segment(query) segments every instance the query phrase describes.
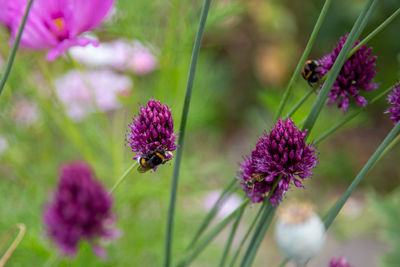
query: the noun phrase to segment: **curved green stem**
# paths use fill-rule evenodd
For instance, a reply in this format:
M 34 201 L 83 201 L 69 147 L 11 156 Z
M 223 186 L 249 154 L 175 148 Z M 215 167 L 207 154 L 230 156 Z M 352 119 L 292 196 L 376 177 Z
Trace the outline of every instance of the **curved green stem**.
M 312 108 L 306 119 L 306 120 L 303 126 L 303 130 L 307 129 L 307 137 L 309 136 L 316 121 L 319 116 L 322 109 L 324 105 L 330 91 L 343 65 L 347 59 L 347 57 L 356 41 L 359 37 L 362 31 L 365 27 L 379 0 L 368 0 L 364 7 L 348 36 L 346 41 L 330 71 L 325 82 L 324 83 Z
M 236 250 L 235 254 L 230 263 L 230 267 L 234 266 L 236 260 L 240 254 L 240 252 L 245 242 L 253 229 L 265 206 L 267 202 L 264 201 L 262 205 L 259 209 L 251 224 L 246 233 L 242 239 L 237 250 Z
M 243 207 L 239 212 L 233 225 L 227 242 L 222 256 L 220 261 L 219 266 L 222 267 L 225 265 L 226 260 L 235 235 L 237 230 L 237 228 L 240 222 L 245 210 L 245 207 Z
M 301 107 L 304 103 L 315 91 L 315 89 L 313 88 L 307 92 L 295 105 L 289 112 L 286 117 L 289 118 Z
M 197 62 L 205 26 L 211 2 L 211 0 L 205 0 L 202 10 L 193 50 L 190 65 L 183 109 L 179 134 L 177 153 L 174 166 L 172 179 L 168 212 L 165 243 L 164 260 L 163 266 L 170 267 L 172 246 L 173 228 L 176 198 L 179 176 L 180 167 L 184 145 L 184 140 L 187 121 L 193 86 L 195 75 Z
M 325 18 L 328 9 L 331 2 L 331 0 L 326 0 L 315 25 L 308 42 L 303 53 L 297 66 L 291 78 L 283 96 L 279 105 L 278 110 L 275 117 L 275 121 L 280 117 L 287 102 L 290 95 L 295 82 L 299 75 L 305 62 L 307 59 L 320 28 Z
M 207 214 L 199 228 L 196 233 L 190 244 L 186 250 L 188 250 L 192 248 L 196 243 L 201 235 L 210 223 L 217 213 L 218 209 L 232 192 L 233 189 L 237 187 L 236 186 L 237 181 L 235 177 L 228 185 L 220 195 L 219 197 L 213 206 Z
M 20 26 L 10 54 L 7 60 L 5 71 L 1 77 L 0 84 L 0 96 L 2 92 L 11 71 L 16 54 L 17 51 L 19 46 L 23 31 L 28 17 L 31 7 L 33 3 L 33 0 L 29 0 L 29 1 L 26 8 L 25 13 Z
M 121 184 L 128 175 L 138 164 L 138 163 L 136 160 L 122 175 L 117 181 L 114 185 L 109 192 L 111 194 L 115 191 L 117 187 Z
M 362 169 L 354 179 L 348 188 L 341 197 L 330 210 L 329 214 L 326 216 L 327 218 L 324 223 L 326 230 L 328 229 L 336 217 L 347 200 L 353 192 L 364 177 L 373 166 L 383 152 L 388 146 L 400 131 L 400 121 L 390 132 L 383 141 L 367 162 Z
M 366 106 L 358 108 L 358 109 L 349 114 L 343 119 L 324 133 L 314 141 L 314 145 L 319 143 L 335 132 L 348 122 L 367 109 L 367 108 L 380 99 L 386 96 L 387 93 L 391 90 L 392 90 L 392 87 L 390 87 L 371 100 Z

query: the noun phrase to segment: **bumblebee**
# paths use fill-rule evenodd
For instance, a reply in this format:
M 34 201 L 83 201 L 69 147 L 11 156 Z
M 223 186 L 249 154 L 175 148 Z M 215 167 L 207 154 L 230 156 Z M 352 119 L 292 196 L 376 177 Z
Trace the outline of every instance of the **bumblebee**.
M 249 179 L 245 182 L 245 187 L 251 189 L 251 194 L 254 190 L 255 184 L 257 182 L 261 182 L 265 180 L 266 174 L 259 173 L 261 174 L 255 174 Z
M 156 152 L 151 152 L 144 156 L 139 157 L 138 160 L 139 165 L 137 169 L 139 173 L 143 173 L 161 164 L 163 164 L 167 161 L 166 158 L 165 153 L 160 151 L 154 151 Z
M 309 85 L 313 87 L 321 78 L 320 75 L 320 69 L 321 65 L 319 61 L 317 60 L 307 60 L 304 66 L 303 65 L 302 74 L 303 78 L 309 83 Z

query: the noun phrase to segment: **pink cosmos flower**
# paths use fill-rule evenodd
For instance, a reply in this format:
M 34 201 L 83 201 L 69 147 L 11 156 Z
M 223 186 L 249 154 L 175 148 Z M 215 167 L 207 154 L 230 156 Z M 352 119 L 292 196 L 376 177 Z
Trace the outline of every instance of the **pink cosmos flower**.
M 120 107 L 120 103 L 118 97 L 121 95 L 128 95 L 132 87 L 132 80 L 127 76 L 118 74 L 108 70 L 101 70 L 82 72 L 73 70 L 60 77 L 55 80 L 56 94 L 65 107 L 67 115 L 73 120 L 78 121 L 82 119 L 91 113 L 95 112 L 98 109 L 104 112 L 112 111 Z
M 89 44 L 98 45 L 97 42 L 84 37 L 79 37 L 80 34 L 90 30 L 99 25 L 112 7 L 114 0 L 35 0 L 32 6 L 21 40 L 21 46 L 35 50 L 50 49 L 47 55 L 47 60 L 52 61 L 72 46 L 85 46 Z M 0 22 L 10 28 L 13 41 L 16 36 L 26 8 L 28 0 L 0 0 Z

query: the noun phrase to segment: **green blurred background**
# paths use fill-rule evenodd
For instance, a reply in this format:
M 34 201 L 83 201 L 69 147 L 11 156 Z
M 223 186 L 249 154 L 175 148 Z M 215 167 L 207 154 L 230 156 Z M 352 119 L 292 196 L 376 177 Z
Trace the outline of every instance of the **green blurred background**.
M 24 223 L 27 227 L 26 235 L 6 266 L 39 266 L 59 264 L 63 266 L 161 266 L 167 210 L 173 162 L 166 164 L 153 173 L 140 174 L 134 171 L 116 192 L 114 210 L 117 216 L 117 226 L 123 233 L 121 237 L 105 247 L 110 257 L 104 261 L 96 258 L 87 244 L 83 243 L 77 256 L 72 259 L 61 259 L 53 245 L 46 237 L 42 222 L 42 207 L 56 186 L 59 166 L 65 162 L 78 159 L 89 161 L 95 170 L 98 178 L 109 188 L 132 162 L 133 153 L 125 145 L 125 133 L 140 104 L 144 106 L 149 98 L 156 98 L 172 109 L 176 130 L 178 131 L 192 46 L 203 1 L 119 0 L 116 4 L 117 12 L 112 22 L 95 32 L 103 42 L 123 37 L 149 43 L 158 49 L 158 70 L 144 76 L 129 75 L 134 84 L 130 96 L 120 97 L 123 107 L 111 113 L 95 113 L 77 123 L 68 119 L 53 101 L 42 93 L 51 79 L 73 68 L 67 59 L 60 58 L 51 63 L 45 61 L 45 52 L 37 52 L 20 49 L 11 75 L 0 99 L 0 135 L 6 139 L 8 146 L 0 156 L 0 235 L 17 223 Z M 205 214 L 203 206 L 204 198 L 209 191 L 222 189 L 238 173 L 238 164 L 254 145 L 263 132 L 270 129 L 273 116 L 283 92 L 304 48 L 324 1 L 232 0 L 219 0 L 212 3 L 199 60 L 189 117 L 178 195 L 173 254 L 177 259 L 183 252 Z M 330 257 L 345 255 L 354 266 L 399 266 L 400 233 L 396 224 L 400 219 L 398 182 L 400 175 L 399 157 L 400 151 L 398 147 L 387 154 L 369 174 L 354 194 L 329 232 L 327 243 L 320 256 L 310 262 L 310 266 L 327 266 Z M 297 188 L 289 191 L 286 199 L 311 200 L 321 214 L 325 213 L 350 183 L 393 125 L 384 112 L 387 102 L 383 100 L 368 109 L 331 138 L 319 146 L 320 162 L 312 178 L 305 182 L 305 190 Z M 368 99 L 392 85 L 399 76 L 400 19 L 396 19 L 369 43 L 377 57 L 377 81 L 380 89 L 365 95 Z M 332 49 L 338 39 L 350 30 L 364 3 L 359 0 L 350 1 L 338 0 L 332 3 L 311 53 L 311 58 L 319 58 Z M 17 101 L 26 99 L 36 104 L 39 110 L 39 119 L 30 126 L 16 125 L 13 112 Z M 255 266 L 276 266 L 283 257 L 274 246 L 271 228 L 257 256 Z M 228 232 L 223 232 L 192 266 L 217 266 Z M 385 0 L 380 3 L 362 36 L 363 38 L 399 7 L 398 0 Z M 311 141 L 345 115 L 333 105 L 324 109 L 311 136 Z M 299 77 L 286 111 L 309 90 L 308 84 Z M 0 30 L 0 55 L 4 60 L 9 52 L 9 32 L 3 26 Z M 314 94 L 293 118 L 298 123 L 302 121 L 315 99 Z M 246 212 L 245 219 L 239 228 L 239 235 L 243 234 L 256 210 L 255 206 Z

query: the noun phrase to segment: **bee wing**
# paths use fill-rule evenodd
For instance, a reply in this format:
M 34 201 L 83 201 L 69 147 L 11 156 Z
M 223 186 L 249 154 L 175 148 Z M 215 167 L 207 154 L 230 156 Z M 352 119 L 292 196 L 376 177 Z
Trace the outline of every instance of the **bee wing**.
M 137 171 L 140 173 L 144 173 L 148 171 L 149 169 L 150 168 L 146 168 L 142 166 L 138 166 Z

